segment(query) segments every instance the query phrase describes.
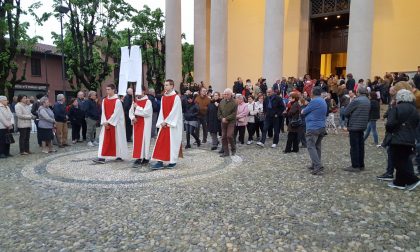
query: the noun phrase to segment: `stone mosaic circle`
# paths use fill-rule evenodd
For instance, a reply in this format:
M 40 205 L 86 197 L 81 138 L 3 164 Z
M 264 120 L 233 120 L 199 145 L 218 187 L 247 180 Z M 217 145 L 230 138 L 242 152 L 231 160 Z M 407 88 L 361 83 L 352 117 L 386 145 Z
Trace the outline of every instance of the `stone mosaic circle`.
M 50 185 L 69 187 L 117 188 L 120 187 L 142 187 L 149 186 L 161 183 L 167 184 L 174 183 L 179 183 L 208 178 L 223 173 L 236 166 L 241 162 L 241 158 L 237 157 L 224 159 L 219 157 L 217 153 L 199 149 L 184 151 L 184 158 L 180 159 L 175 169 L 167 169 L 155 171 L 151 170 L 149 166 L 142 166 L 138 168 L 133 168 L 133 160 L 120 162 L 111 160 L 106 163 L 101 165 L 92 163 L 92 159 L 97 156 L 97 150 L 93 150 L 75 151 L 46 157 L 24 167 L 22 171 L 23 176 L 37 182 Z

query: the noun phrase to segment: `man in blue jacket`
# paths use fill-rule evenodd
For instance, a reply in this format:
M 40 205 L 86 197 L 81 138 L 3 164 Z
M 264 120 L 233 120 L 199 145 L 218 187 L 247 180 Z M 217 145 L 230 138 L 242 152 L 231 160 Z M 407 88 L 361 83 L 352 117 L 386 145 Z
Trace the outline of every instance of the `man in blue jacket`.
M 65 100 L 65 96 L 62 94 L 58 94 L 57 97 L 57 101 L 54 105 L 53 110 L 56 123 L 56 130 L 57 140 L 60 148 L 64 148 L 65 146 L 69 146 L 67 143 L 68 132 L 68 128 L 67 123 L 68 118 L 66 110 Z
M 305 116 L 306 130 L 306 135 L 307 149 L 312 162 L 311 166 L 307 168 L 311 170 L 313 175 L 322 175 L 324 168 L 321 161 L 321 146 L 322 140 L 326 133 L 325 128 L 327 108 L 327 105 L 325 101 L 321 96 L 322 88 L 317 86 L 312 89 L 312 98 L 310 102 L 305 109 L 303 109 L 301 113 Z

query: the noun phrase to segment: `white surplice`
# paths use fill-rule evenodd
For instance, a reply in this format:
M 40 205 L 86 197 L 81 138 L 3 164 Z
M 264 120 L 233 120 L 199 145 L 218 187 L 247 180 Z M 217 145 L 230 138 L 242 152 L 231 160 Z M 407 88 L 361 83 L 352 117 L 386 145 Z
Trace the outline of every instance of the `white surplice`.
M 153 110 L 151 101 L 149 100 L 147 94 L 137 101 L 142 101 L 146 100 L 144 108 L 138 105 L 134 108 L 133 104 L 130 109 L 129 114 L 130 119 L 133 120 L 137 115 L 137 118 L 141 117 L 144 118 L 144 125 L 143 129 L 137 129 L 133 124 L 133 159 L 135 154 L 134 152 L 136 148 L 137 144 L 141 144 L 141 148 L 140 155 L 139 159 L 145 159 L 150 160 L 150 143 L 151 139 L 152 121 Z M 137 138 L 136 130 L 143 130 L 142 139 Z M 141 141 L 141 143 L 137 143 L 137 141 Z
M 104 100 L 102 103 L 102 107 L 101 124 L 102 128 L 99 137 L 99 142 L 98 157 L 101 158 L 114 157 L 118 157 L 126 160 L 129 156 L 128 151 L 128 147 L 126 138 L 125 121 L 124 113 L 122 103 L 119 99 L 117 94 L 113 96 L 106 99 L 116 99 L 114 111 L 111 117 L 107 121 L 105 115 Z M 108 148 L 108 146 L 104 146 L 104 141 L 105 127 L 103 126 L 106 122 L 115 127 L 116 149 L 116 156 L 102 156 L 102 148 Z

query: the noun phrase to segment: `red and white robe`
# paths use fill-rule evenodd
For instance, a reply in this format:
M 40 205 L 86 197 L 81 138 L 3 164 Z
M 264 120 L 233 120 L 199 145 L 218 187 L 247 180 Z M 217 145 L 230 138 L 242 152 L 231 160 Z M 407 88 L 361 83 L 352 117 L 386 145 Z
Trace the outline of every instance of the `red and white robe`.
M 101 126 L 102 126 L 99 138 L 99 142 L 98 157 L 101 158 L 114 157 L 118 157 L 124 159 L 128 158 L 128 150 L 126 138 L 125 123 L 124 113 L 122 103 L 118 98 L 118 94 L 111 97 L 107 97 L 103 100 L 102 105 Z M 104 127 L 104 123 L 109 123 L 108 127 Z
M 181 100 L 174 90 L 171 93 L 167 94 L 166 93 L 162 96 L 160 113 L 157 122 L 156 127 L 160 128 L 157 138 L 152 157 L 153 160 L 172 163 L 176 163 L 177 162 L 181 145 L 183 132 L 183 120 Z M 163 122 L 167 123 L 167 127 L 162 128 L 161 125 Z
M 129 116 L 132 121 L 135 117 L 137 120 L 137 122 L 133 124 L 133 150 L 132 157 L 135 159 L 150 159 L 150 154 L 149 152 L 151 136 L 152 124 L 152 120 L 153 110 L 151 102 L 146 95 L 135 102 L 137 106 L 134 110 L 134 106 L 130 107 Z

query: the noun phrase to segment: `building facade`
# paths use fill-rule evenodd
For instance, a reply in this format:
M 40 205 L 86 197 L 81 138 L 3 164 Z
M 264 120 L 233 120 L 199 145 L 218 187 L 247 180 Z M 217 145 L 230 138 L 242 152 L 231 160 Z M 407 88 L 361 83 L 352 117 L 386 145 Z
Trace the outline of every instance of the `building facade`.
M 420 62 L 420 50 L 417 50 L 420 39 L 420 22 L 416 14 L 420 7 L 420 1 L 415 0 L 259 0 L 195 0 L 194 15 L 194 82 L 203 81 L 213 86 L 214 90 L 222 91 L 224 88 L 232 86 L 237 77 L 249 78 L 255 83 L 260 76 L 267 78 L 268 85 L 284 76 L 303 76 L 306 72 L 317 78 L 324 75 L 352 73 L 357 78 L 371 78 L 376 75 L 382 76 L 387 72 L 404 72 L 415 71 Z M 166 0 L 167 60 L 166 77 L 174 79 L 177 84 L 182 80 L 181 73 L 181 50 L 180 46 L 181 23 L 181 0 Z

